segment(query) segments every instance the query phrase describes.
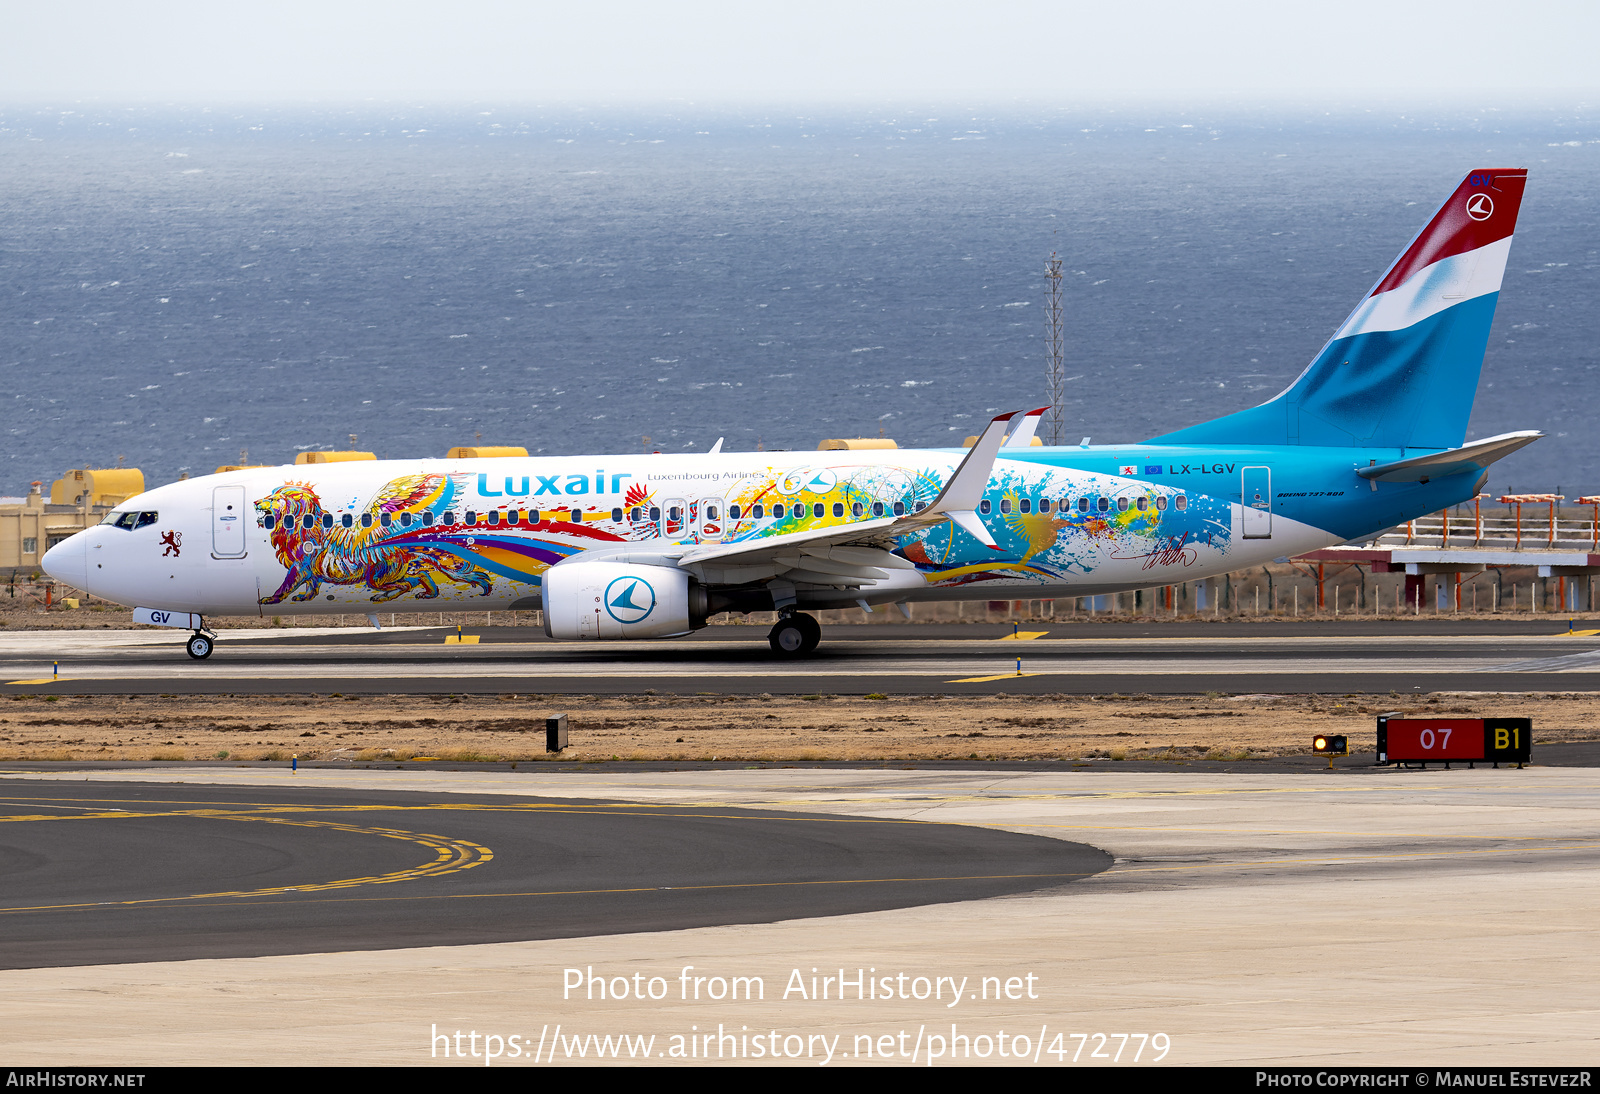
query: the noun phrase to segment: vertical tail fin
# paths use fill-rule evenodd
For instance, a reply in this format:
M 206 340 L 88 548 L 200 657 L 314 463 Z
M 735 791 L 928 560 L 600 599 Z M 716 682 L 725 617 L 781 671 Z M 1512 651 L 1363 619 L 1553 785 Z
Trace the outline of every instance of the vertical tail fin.
M 1260 406 L 1152 439 L 1152 443 L 1296 444 L 1345 447 L 1452 448 L 1463 443 L 1526 179 L 1526 169 L 1481 169 L 1469 173 L 1298 378 L 1282 393 Z

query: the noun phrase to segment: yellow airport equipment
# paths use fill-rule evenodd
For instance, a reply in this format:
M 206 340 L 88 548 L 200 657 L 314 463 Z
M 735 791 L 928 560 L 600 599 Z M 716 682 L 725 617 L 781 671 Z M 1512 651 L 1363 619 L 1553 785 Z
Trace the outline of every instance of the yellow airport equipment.
M 52 484 L 50 502 L 54 505 L 83 505 L 111 507 L 145 491 L 143 472 L 136 468 L 117 468 L 112 469 L 88 469 L 70 470 Z
M 968 436 L 963 442 L 963 447 L 972 448 L 978 440 L 977 436 Z M 1030 446 L 1043 446 L 1043 442 L 1041 438 L 1036 435 L 1030 441 Z
M 446 455 L 447 459 L 501 458 L 520 457 L 527 457 L 529 454 L 525 447 L 507 446 L 465 446 L 451 448 Z
M 880 438 L 859 438 L 825 439 L 818 444 L 818 451 L 866 450 L 881 449 L 897 449 L 898 445 L 893 439 L 878 437 Z
M 295 461 L 297 465 L 376 460 L 376 454 L 369 452 L 345 451 L 309 451 L 297 454 Z

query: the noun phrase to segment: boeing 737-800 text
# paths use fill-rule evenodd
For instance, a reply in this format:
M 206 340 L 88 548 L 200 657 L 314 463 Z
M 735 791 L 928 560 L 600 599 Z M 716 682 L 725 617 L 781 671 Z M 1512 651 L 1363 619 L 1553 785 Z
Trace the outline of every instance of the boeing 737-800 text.
M 1092 595 L 1201 579 L 1356 538 L 1475 496 L 1491 463 L 1539 437 L 1533 430 L 1463 443 L 1526 177 L 1525 170 L 1474 170 L 1465 178 L 1298 378 L 1282 394 L 1259 406 L 1134 445 L 1030 447 L 1039 411 L 995 417 L 971 449 L 389 461 L 248 469 L 167 485 L 125 501 L 96 526 L 50 549 L 43 565 L 59 581 L 137 608 L 137 620 L 191 629 L 190 655 L 208 657 L 214 638 L 207 617 L 342 612 L 543 609 L 546 633 L 561 640 L 659 638 L 690 633 L 718 612 L 778 611 L 769 642 L 779 654 L 804 654 L 816 646 L 820 628 L 804 610 L 933 600 Z

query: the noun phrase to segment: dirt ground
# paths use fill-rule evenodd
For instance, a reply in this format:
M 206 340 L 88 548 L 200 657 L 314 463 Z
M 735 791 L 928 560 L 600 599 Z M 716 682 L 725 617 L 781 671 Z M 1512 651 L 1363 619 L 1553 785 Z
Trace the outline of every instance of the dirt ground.
M 1246 696 L 1173 697 L 1125 696 L 860 697 L 584 696 L 342 696 L 336 694 L 232 697 L 11 696 L 0 700 L 0 760 L 260 760 L 539 761 L 553 758 L 544 752 L 544 717 L 568 713 L 571 747 L 559 757 L 566 760 L 705 760 L 1144 759 L 1248 759 L 1309 752 L 1314 733 L 1346 733 L 1354 751 L 1373 749 L 1376 714 L 1393 711 L 1430 715 L 1530 717 L 1539 743 L 1600 739 L 1600 697 L 1588 695 L 1376 697 Z

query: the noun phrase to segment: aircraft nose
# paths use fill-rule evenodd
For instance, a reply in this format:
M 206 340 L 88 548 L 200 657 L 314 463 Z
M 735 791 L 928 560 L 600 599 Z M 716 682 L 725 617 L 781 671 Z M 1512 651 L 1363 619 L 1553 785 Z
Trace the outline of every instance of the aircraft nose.
M 41 561 L 42 568 L 53 578 L 60 582 L 81 589 L 86 587 L 87 558 L 88 548 L 86 532 L 79 532 L 47 550 Z

